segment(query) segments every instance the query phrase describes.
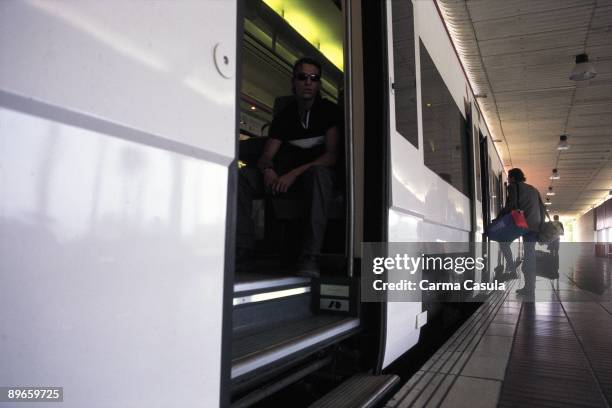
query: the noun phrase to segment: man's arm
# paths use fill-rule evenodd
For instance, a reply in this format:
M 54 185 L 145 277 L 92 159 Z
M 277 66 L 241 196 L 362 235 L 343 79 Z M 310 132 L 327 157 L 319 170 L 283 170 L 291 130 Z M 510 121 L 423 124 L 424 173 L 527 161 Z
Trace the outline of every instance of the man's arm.
M 292 170 L 291 172 L 294 172 L 296 177 L 302 174 L 306 171 L 313 166 L 325 166 L 332 167 L 336 162 L 338 138 L 338 134 L 337 127 L 334 126 L 327 130 L 325 138 L 326 151 L 320 156 L 316 159 L 311 162 L 307 163 Z
M 330 128 L 326 131 L 325 140 L 326 149 L 324 153 L 316 159 L 310 162 L 295 168 L 282 176 L 273 184 L 274 189 L 279 192 L 287 192 L 290 186 L 294 183 L 297 178 L 311 167 L 316 166 L 325 166 L 332 167 L 336 162 L 338 139 L 338 131 L 336 126 Z
M 507 214 L 518 207 L 517 196 L 517 186 L 513 183 L 509 183 L 507 187 L 507 194 L 506 203 L 504 207 L 501 212 L 501 214 Z
M 263 152 L 258 161 L 257 165 L 260 170 L 263 174 L 264 187 L 268 188 L 274 185 L 278 180 L 278 176 L 273 167 L 273 159 L 282 144 L 281 140 L 270 137 L 266 142 Z
M 273 168 L 273 159 L 280 147 L 283 141 L 270 137 L 266 142 L 261 156 L 258 161 L 257 166 L 261 171 L 263 171 L 268 168 Z

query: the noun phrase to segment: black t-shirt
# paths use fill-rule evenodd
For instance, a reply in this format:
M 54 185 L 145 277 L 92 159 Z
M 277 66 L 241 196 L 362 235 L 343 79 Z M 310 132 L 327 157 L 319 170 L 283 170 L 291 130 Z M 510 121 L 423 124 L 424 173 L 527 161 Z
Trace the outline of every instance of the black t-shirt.
M 291 102 L 273 119 L 269 133 L 270 137 L 277 139 L 283 142 L 279 151 L 274 158 L 274 167 L 281 175 L 299 166 L 317 159 L 325 152 L 325 133 L 331 128 L 339 125 L 341 116 L 337 105 L 327 99 L 317 98 L 311 109 L 306 115 L 303 122 L 300 117 L 296 99 Z

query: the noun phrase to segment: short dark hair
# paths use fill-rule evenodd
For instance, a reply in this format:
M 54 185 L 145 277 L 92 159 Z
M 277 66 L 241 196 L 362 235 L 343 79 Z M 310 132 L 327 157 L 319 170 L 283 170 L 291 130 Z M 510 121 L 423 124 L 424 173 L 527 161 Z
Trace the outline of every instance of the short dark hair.
M 525 175 L 524 175 L 523 171 L 519 168 L 514 168 L 510 170 L 509 169 L 508 176 L 509 178 L 513 178 L 516 182 L 522 182 L 526 181 Z
M 302 57 L 295 62 L 293 66 L 293 69 L 292 74 L 294 79 L 297 73 L 298 73 L 298 69 L 304 64 L 308 64 L 313 65 L 318 69 L 320 77 L 323 74 L 321 65 L 318 61 L 313 58 L 309 57 Z

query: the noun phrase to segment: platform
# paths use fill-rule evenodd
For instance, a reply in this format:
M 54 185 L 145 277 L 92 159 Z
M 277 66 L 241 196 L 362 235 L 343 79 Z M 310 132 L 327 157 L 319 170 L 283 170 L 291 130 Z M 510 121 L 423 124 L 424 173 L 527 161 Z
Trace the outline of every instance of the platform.
M 576 282 L 580 282 L 580 269 L 576 268 L 573 274 L 563 274 L 556 280 L 538 278 L 536 301 L 528 301 L 515 294 L 515 289 L 523 285 L 518 280 L 510 281 L 506 291 L 495 294 L 476 311 L 461 327 L 402 387 L 386 404 L 386 408 L 397 408 L 430 406 L 453 407 L 565 407 L 572 406 L 595 407 L 609 407 L 612 402 L 612 304 L 609 300 L 610 286 L 609 260 L 598 261 L 605 286 L 596 291 L 584 285 L 577 286 Z

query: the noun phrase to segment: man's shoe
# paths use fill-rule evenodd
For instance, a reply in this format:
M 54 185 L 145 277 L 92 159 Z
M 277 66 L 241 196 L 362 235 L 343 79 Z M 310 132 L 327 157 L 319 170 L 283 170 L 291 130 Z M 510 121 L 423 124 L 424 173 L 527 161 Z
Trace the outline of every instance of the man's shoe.
M 315 256 L 309 255 L 305 256 L 301 256 L 296 264 L 297 274 L 299 276 L 313 278 L 320 278 L 320 272 Z

